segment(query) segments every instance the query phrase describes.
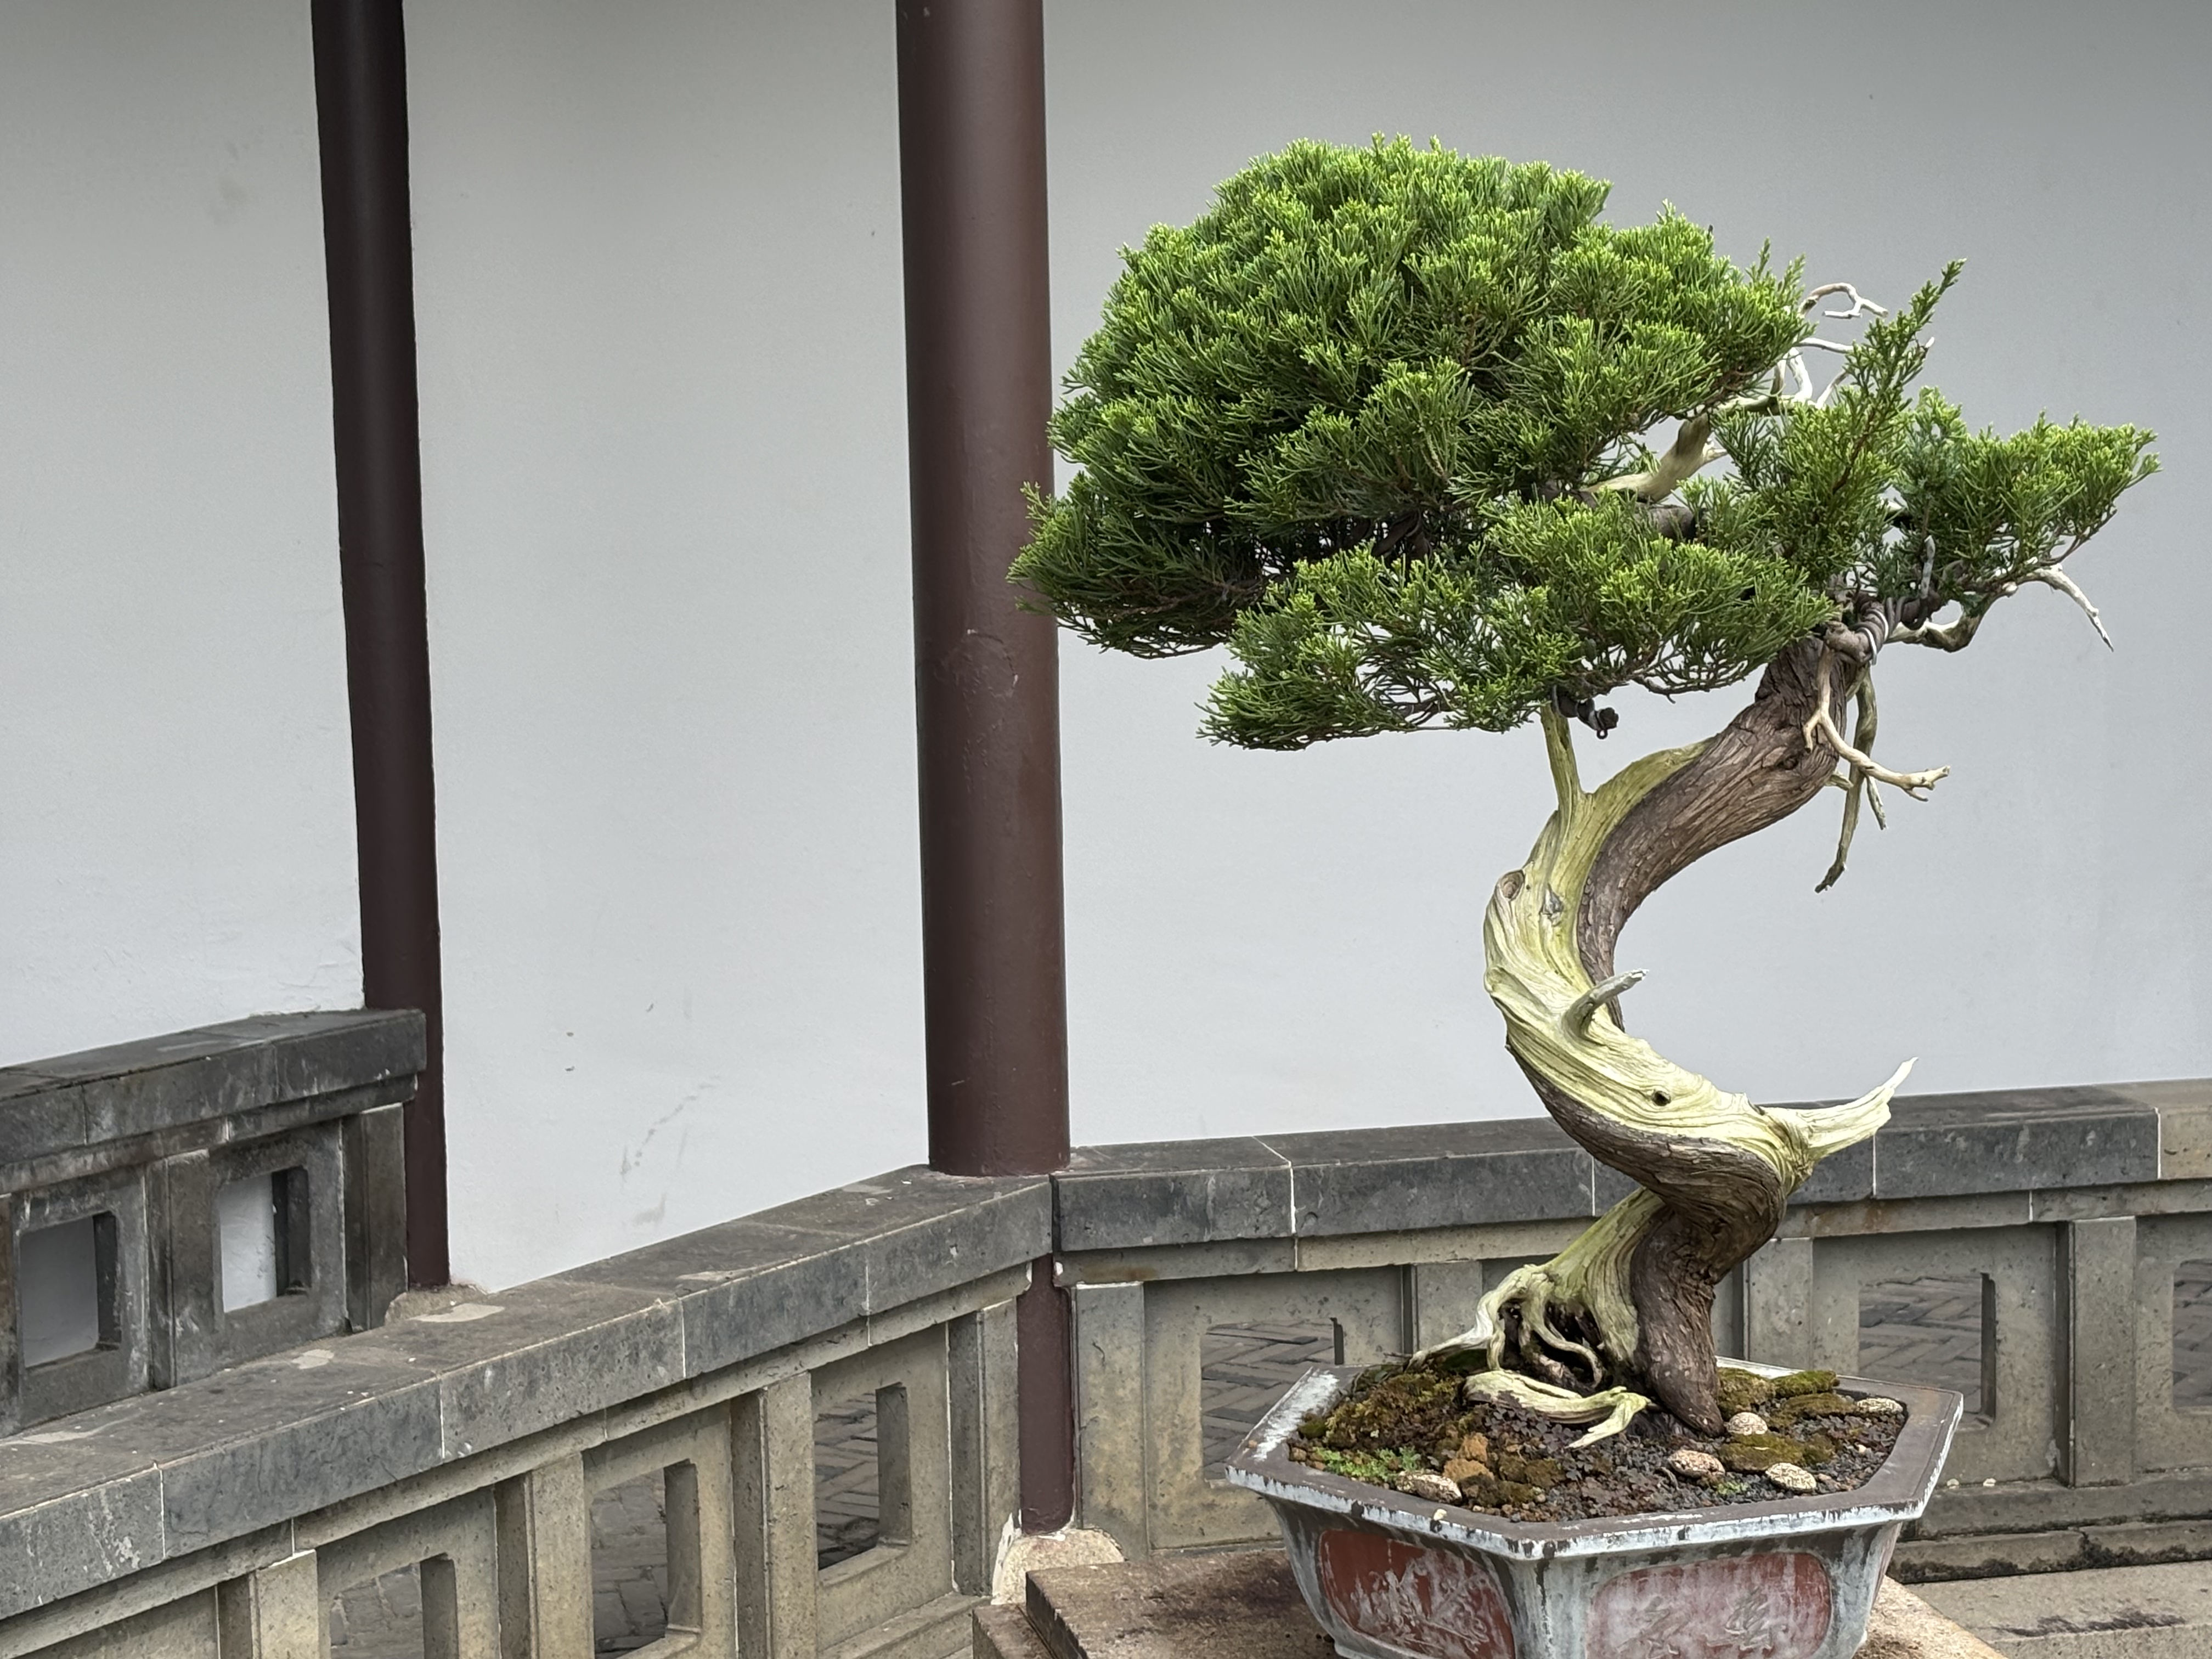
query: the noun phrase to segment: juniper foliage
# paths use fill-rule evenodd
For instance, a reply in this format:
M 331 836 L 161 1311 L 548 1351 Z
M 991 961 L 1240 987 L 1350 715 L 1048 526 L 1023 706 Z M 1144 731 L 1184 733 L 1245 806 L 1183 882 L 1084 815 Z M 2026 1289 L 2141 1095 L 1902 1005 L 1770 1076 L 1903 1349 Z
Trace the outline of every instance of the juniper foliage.
M 1670 694 L 1739 682 L 1810 629 L 1880 610 L 1892 635 L 1955 649 L 1996 599 L 2044 575 L 2108 520 L 2122 491 L 2154 469 L 2148 431 L 2043 421 L 2011 438 L 1972 430 L 1939 392 L 1911 389 L 1927 353 L 1920 337 L 1957 265 L 1862 332 L 1825 399 L 1805 397 L 1788 361 L 1810 331 L 1801 265 L 1739 267 L 1715 252 L 1711 234 L 1670 208 L 1647 226 L 1601 223 L 1608 186 L 1577 173 L 1396 141 L 1358 149 L 1301 142 L 1238 173 L 1194 224 L 1155 228 L 1126 261 L 1051 425 L 1055 447 L 1079 467 L 1063 495 L 1034 499 L 1035 533 L 1012 572 L 1036 603 L 1097 645 L 1152 657 L 1228 644 L 1234 661 L 1212 691 L 1206 729 L 1217 739 L 1264 749 L 1425 726 L 1507 730 L 1547 706 L 1582 711 L 1630 684 Z M 1679 482 L 1652 446 L 1667 422 L 1694 448 L 1709 430 L 1726 471 Z

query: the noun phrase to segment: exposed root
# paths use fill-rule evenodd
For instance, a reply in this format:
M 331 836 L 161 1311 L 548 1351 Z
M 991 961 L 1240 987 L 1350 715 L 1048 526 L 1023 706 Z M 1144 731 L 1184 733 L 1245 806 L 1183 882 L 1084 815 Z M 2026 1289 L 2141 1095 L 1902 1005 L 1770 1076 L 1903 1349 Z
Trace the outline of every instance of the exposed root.
M 1620 1386 L 1585 1395 L 1510 1372 L 1494 1370 L 1471 1375 L 1462 1387 L 1468 1396 L 1510 1401 L 1553 1420 L 1574 1424 L 1593 1423 L 1596 1425 L 1571 1443 L 1577 1449 L 1623 1432 L 1639 1412 L 1652 1403 L 1649 1397 Z

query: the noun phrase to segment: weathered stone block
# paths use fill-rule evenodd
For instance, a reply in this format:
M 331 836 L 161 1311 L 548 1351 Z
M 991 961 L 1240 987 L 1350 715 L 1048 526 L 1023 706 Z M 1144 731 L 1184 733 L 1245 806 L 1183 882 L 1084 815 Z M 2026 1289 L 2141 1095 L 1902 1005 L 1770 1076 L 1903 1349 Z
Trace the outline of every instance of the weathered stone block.
M 2015 1191 L 2042 1188 L 2114 1185 L 2158 1179 L 2160 1133 L 2158 1110 L 2118 1091 L 2085 1087 L 1917 1097 L 1895 1101 L 1891 1122 L 1875 1139 L 1875 1193 L 1881 1199 Z
M 405 1249 L 405 1184 L 403 1105 L 380 1106 L 344 1119 L 342 1133 L 346 1319 L 353 1330 L 368 1330 L 380 1325 L 391 1302 L 408 1288 Z
M 180 1155 L 152 1166 L 155 1256 L 164 1267 L 155 1298 L 154 1386 L 167 1387 L 346 1329 L 347 1299 L 344 1216 L 345 1184 L 339 1124 L 331 1122 Z M 223 1304 L 222 1249 L 216 1213 L 218 1194 L 232 1182 L 270 1178 L 276 1206 L 277 1295 L 267 1301 L 233 1309 Z
M 13 1415 L 21 1424 L 34 1424 L 95 1407 L 143 1390 L 148 1384 L 149 1311 L 148 1205 L 139 1170 L 126 1169 L 14 1194 L 8 1206 L 11 1260 L 20 1260 L 23 1237 L 33 1231 L 90 1220 L 94 1229 L 97 1347 L 37 1364 L 21 1364 Z M 17 1315 L 12 1297 L 5 1310 L 11 1322 Z M 0 1418 L 11 1414 L 0 1406 Z
M 880 1312 L 1041 1256 L 1053 1249 L 1051 1182 L 1045 1177 L 972 1178 L 948 1176 L 916 1165 L 757 1213 L 750 1219 L 763 1224 L 793 1228 L 860 1243 L 867 1270 L 866 1313 Z
M 1063 1251 L 1139 1248 L 1288 1236 L 1291 1229 L 1291 1160 L 1255 1138 L 1236 1138 L 1181 1142 L 1154 1142 L 1078 1149 L 1066 1170 L 1054 1176 L 1059 1244 Z
M 1295 1231 L 1303 1237 L 1594 1215 L 1592 1160 L 1547 1119 L 1515 1120 L 1268 1136 L 1264 1143 L 1291 1161 L 1296 1194 Z
M 562 1275 L 569 1283 L 629 1287 L 668 1298 L 681 1312 L 686 1375 L 701 1376 L 860 1318 L 867 1290 L 867 1261 L 862 1243 L 809 1231 L 744 1219 L 684 1235 Z

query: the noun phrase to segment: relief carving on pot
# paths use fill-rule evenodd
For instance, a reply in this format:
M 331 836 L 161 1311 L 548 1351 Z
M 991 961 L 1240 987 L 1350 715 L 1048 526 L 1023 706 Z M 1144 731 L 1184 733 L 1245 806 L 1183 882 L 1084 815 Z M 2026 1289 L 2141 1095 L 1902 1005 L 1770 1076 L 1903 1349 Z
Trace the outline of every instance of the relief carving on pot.
M 1644 1569 L 1618 1576 L 1601 1587 L 1591 1610 L 1587 1651 L 1590 1659 L 1804 1659 L 1818 1649 L 1831 1623 L 1832 1594 L 1829 1575 L 1820 1559 L 1801 1551 L 1719 1559 Z
M 1370 1638 L 1429 1659 L 1516 1659 L 1509 1613 L 1492 1572 L 1478 1560 L 1422 1547 L 1374 1533 L 1339 1528 L 1328 1531 L 1319 1540 L 1316 1555 L 1321 1591 L 1344 1624 Z

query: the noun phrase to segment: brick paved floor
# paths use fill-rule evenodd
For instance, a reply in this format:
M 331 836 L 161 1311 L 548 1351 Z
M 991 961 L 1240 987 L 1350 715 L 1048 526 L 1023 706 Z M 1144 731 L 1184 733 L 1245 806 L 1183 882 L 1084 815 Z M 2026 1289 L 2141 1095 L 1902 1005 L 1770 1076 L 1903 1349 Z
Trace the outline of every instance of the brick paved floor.
M 348 1589 L 332 1600 L 328 1620 L 331 1651 L 347 1659 L 418 1659 L 424 1650 L 418 1571 L 411 1565 L 370 1582 Z
M 629 1652 L 659 1638 L 666 1630 L 665 1602 L 668 1571 L 663 1474 L 657 1471 L 593 1494 L 591 1519 L 593 1579 L 594 1650 L 602 1654 Z
M 2212 1261 L 2178 1263 L 2172 1297 L 2172 1401 L 2177 1409 L 2212 1409 Z
M 1218 1471 L 1254 1425 L 1304 1370 L 1313 1364 L 1339 1363 L 1341 1355 L 1335 1326 L 1257 1323 L 1214 1326 L 1205 1334 L 1200 1346 L 1204 1457 L 1209 1474 Z
M 861 1553 L 874 1546 L 880 1530 L 876 1401 L 871 1395 L 831 1403 L 817 1414 L 815 1439 L 817 1565 L 824 1568 Z
M 1964 1395 L 1968 1413 L 1983 1411 L 1984 1279 L 1976 1275 L 1964 1278 L 1930 1277 L 1865 1286 L 1861 1298 L 1858 1372 L 1862 1376 L 1952 1389 Z

